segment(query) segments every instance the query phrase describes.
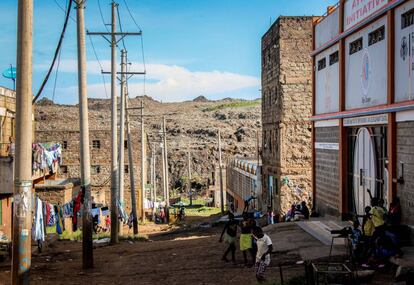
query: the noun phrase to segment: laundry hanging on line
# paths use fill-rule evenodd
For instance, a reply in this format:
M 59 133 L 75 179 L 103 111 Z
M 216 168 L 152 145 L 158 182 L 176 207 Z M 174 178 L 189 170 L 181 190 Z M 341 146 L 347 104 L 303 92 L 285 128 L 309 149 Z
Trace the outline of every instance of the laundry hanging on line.
M 61 145 L 58 143 L 33 143 L 32 146 L 32 163 L 33 161 L 32 170 L 34 174 L 37 171 L 42 171 L 52 173 L 56 173 L 62 161 L 62 154 Z

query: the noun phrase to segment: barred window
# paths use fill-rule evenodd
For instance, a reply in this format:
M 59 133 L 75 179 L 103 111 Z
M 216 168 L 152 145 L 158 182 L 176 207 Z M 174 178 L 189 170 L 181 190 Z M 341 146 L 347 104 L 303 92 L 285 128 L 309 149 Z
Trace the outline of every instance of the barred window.
M 401 15 L 401 29 L 403 29 L 410 26 L 414 24 L 414 9 L 412 9 L 407 12 Z
M 370 33 L 369 32 L 368 41 L 368 45 L 370 46 L 385 39 L 385 26 L 383 26 L 378 29 Z
M 337 51 L 333 53 L 329 56 L 329 60 L 331 66 L 332 65 L 338 62 L 339 60 L 339 52 Z
M 357 52 L 362 50 L 363 48 L 363 39 L 362 37 L 350 43 L 350 47 L 349 54 L 351 55 Z
M 101 145 L 100 140 L 93 140 L 92 145 L 93 148 L 96 149 L 100 149 Z
M 326 66 L 326 58 L 324 58 L 318 61 L 318 71 L 323 70 Z
M 61 165 L 60 168 L 62 174 L 64 174 L 68 173 L 68 167 L 64 165 Z
M 93 165 L 92 168 L 92 174 L 97 174 L 101 173 L 101 166 L 99 165 Z
M 128 142 L 126 139 L 124 142 L 124 149 L 128 149 Z
M 63 149 L 67 149 L 68 145 L 68 142 L 67 141 L 63 141 L 62 146 Z
M 129 166 L 128 165 L 124 165 L 124 173 L 127 174 L 129 173 Z

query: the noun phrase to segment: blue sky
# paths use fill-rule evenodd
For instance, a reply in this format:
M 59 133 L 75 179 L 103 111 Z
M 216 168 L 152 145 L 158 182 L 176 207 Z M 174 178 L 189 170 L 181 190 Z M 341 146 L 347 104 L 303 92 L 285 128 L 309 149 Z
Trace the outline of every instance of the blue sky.
M 126 0 L 132 13 L 143 32 L 147 76 L 145 93 L 159 100 L 168 101 L 179 101 L 191 99 L 199 95 L 203 95 L 211 99 L 230 97 L 250 99 L 260 97 L 260 70 L 261 66 L 260 45 L 261 37 L 279 15 L 321 15 L 326 11 L 326 7 L 337 2 L 337 0 Z M 33 70 L 33 93 L 37 91 L 51 61 L 63 23 L 64 13 L 58 6 L 66 7 L 67 0 L 35 0 Z M 61 55 L 59 70 L 54 90 L 56 72 L 53 73 L 42 95 L 61 103 L 70 104 L 77 103 L 76 26 L 75 22 L 70 20 Z M 0 21 L 0 69 L 3 70 L 16 61 L 17 0 L 1 0 L 0 5 L 1 16 Z M 100 68 L 93 53 L 89 39 L 87 38 L 88 80 L 88 96 L 92 98 L 106 98 Z M 108 24 L 110 19 L 110 0 L 87 0 L 86 17 L 86 27 L 91 31 L 105 31 L 97 4 L 101 4 L 104 19 Z M 125 41 L 132 70 L 139 71 L 143 70 L 140 38 L 130 37 Z M 93 37 L 93 42 L 104 69 L 109 70 L 110 50 L 107 42 L 99 37 Z M 137 27 L 133 23 L 123 0 L 118 0 L 122 24 L 124 31 L 136 31 Z M 143 80 L 142 76 L 135 76 L 129 82 L 131 97 L 144 94 Z M 1 77 L 0 86 L 12 87 L 12 81 Z M 105 76 L 106 88 L 110 97 L 110 76 Z M 71 18 L 76 19 L 75 9 Z

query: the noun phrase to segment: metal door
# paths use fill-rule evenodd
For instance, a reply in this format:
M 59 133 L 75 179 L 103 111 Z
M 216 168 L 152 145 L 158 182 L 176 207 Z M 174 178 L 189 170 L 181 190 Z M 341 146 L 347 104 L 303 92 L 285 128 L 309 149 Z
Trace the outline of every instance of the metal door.
M 375 147 L 372 135 L 368 128 L 362 128 L 358 130 L 356 141 L 355 139 L 353 174 L 353 201 L 356 214 L 363 215 L 365 207 L 370 205 L 370 197 L 368 191 L 369 189 L 375 197 L 376 173 L 376 160 L 377 162 L 376 156 Z

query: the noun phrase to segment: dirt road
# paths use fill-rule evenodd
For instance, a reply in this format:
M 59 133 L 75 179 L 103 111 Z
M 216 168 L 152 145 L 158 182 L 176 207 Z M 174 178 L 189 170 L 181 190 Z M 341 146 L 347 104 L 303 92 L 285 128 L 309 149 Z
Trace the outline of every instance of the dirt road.
M 234 265 L 220 261 L 225 245 L 218 242 L 221 228 L 195 228 L 176 231 L 152 234 L 149 242 L 130 242 L 124 241 L 117 245 L 100 247 L 94 250 L 95 268 L 83 272 L 81 265 L 81 242 L 57 241 L 44 250 L 43 254 L 35 254 L 32 261 L 31 284 L 152 284 L 178 284 L 182 285 L 197 284 L 256 284 L 254 273 L 254 269 L 242 267 L 242 256 L 239 251 L 237 257 L 240 264 Z M 10 266 L 3 265 L 0 269 L 0 284 L 10 284 Z M 269 269 L 268 276 L 273 278 L 279 275 L 278 268 L 273 267 Z M 290 258 L 295 260 L 298 256 L 278 256 L 285 260 Z

